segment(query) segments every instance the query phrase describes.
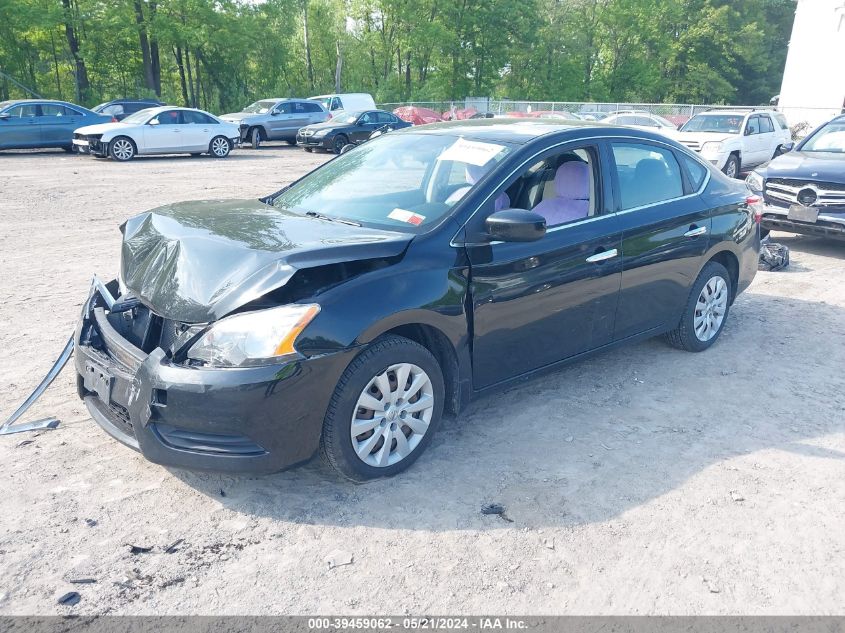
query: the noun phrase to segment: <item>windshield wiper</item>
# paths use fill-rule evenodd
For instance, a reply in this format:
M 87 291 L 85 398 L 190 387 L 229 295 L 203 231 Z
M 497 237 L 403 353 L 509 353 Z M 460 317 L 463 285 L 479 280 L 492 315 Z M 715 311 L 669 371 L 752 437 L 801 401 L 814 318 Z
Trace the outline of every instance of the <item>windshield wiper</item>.
M 320 219 L 344 224 L 354 226 L 360 227 L 361 224 L 353 221 L 329 216 L 313 211 L 308 211 L 304 214 L 307 216 Z

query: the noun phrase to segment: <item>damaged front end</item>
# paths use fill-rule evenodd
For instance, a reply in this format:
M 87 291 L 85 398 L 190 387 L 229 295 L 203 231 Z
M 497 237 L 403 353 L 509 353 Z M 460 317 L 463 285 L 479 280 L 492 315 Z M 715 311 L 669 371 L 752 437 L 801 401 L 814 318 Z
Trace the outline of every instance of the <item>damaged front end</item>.
M 318 446 L 322 417 L 334 385 L 327 385 L 349 360 L 348 353 L 328 354 L 312 358 L 290 357 L 273 364 L 231 369 L 197 366 L 188 361 L 184 351 L 209 326 L 176 322 L 156 314 L 131 295 L 119 296 L 117 280 L 104 285 L 94 285 L 76 330 L 74 363 L 77 375 L 77 390 L 95 421 L 114 438 L 159 464 L 202 470 L 259 473 L 276 471 L 309 459 Z
M 97 423 L 117 440 L 161 464 L 193 469 L 251 473 L 276 471 L 309 459 L 318 448 L 323 418 L 338 379 L 358 349 L 320 349 L 310 346 L 306 355 L 298 352 L 293 343 L 320 311 L 318 295 L 327 288 L 383 266 L 401 257 L 411 237 L 400 234 L 364 229 L 282 214 L 258 202 L 244 201 L 161 209 L 136 216 L 124 225 L 121 279 L 104 284 L 95 278 L 74 337 L 78 392 Z

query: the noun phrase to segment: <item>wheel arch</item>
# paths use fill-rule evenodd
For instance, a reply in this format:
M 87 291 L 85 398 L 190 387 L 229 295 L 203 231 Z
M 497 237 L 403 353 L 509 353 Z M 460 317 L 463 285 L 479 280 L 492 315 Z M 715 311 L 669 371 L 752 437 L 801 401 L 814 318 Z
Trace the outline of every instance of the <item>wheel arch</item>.
M 466 362 L 461 362 L 458 349 L 446 332 L 438 326 L 427 323 L 419 319 L 398 323 L 389 323 L 375 330 L 368 331 L 362 338 L 362 342 L 369 343 L 385 335 L 397 335 L 413 341 L 423 346 L 435 357 L 443 372 L 444 385 L 446 390 L 445 409 L 448 413 L 456 414 L 460 411 L 468 398 L 467 390 L 462 386 L 470 384 L 462 377 L 467 369 Z
M 739 259 L 734 253 L 728 250 L 721 250 L 711 255 L 702 267 L 702 270 L 706 264 L 711 262 L 715 262 L 720 264 L 726 268 L 730 276 L 731 286 L 731 294 L 730 301 L 733 302 L 737 295 L 740 268 Z

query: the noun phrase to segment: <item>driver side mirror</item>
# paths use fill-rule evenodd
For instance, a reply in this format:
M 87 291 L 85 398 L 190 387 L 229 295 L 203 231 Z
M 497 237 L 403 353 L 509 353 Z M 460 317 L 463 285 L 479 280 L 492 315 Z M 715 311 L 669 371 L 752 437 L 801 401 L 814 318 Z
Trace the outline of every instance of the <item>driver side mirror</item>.
M 745 136 L 748 136 L 752 134 L 752 129 L 748 127 L 746 127 L 744 133 Z
M 157 119 L 153 119 L 148 122 L 148 125 L 155 126 L 160 124 L 160 121 Z
M 790 142 L 786 143 L 781 146 L 783 153 L 789 152 L 793 150 L 795 146 L 795 142 Z
M 271 116 L 276 116 L 282 113 L 281 112 L 280 110 L 274 110 L 270 112 Z
M 11 118 L 9 113 L 0 113 L 0 120 L 7 120 Z
M 488 217 L 485 224 L 490 241 L 517 242 L 529 242 L 541 239 L 546 234 L 546 222 L 545 218 L 531 211 L 511 208 L 499 211 L 492 214 Z

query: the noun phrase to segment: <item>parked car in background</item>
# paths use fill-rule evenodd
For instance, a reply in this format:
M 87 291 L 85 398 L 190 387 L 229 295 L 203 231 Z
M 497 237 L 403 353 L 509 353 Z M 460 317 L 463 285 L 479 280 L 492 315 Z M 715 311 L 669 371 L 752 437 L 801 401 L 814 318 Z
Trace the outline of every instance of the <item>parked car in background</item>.
M 331 117 L 328 112 L 320 103 L 305 99 L 276 98 L 256 101 L 240 112 L 221 115 L 222 120 L 238 125 L 242 140 L 249 143 L 253 149 L 258 149 L 262 142 L 273 140 L 282 140 L 291 145 L 295 144 L 298 130 L 305 126 L 326 121 Z
M 530 116 L 536 118 L 554 118 L 566 120 L 580 120 L 580 117 L 567 111 L 556 110 L 558 111 L 534 111 L 530 113 Z
M 188 153 L 195 155 L 206 153 L 217 158 L 224 158 L 240 140 L 240 130 L 236 125 L 222 121 L 209 113 L 196 109 L 165 106 L 141 110 L 118 122 L 81 127 L 73 134 L 73 144 L 81 152 L 100 157 L 109 157 L 118 161 L 127 161 L 138 155 Z
M 677 128 L 672 122 L 658 115 L 644 111 L 630 110 L 615 112 L 601 119 L 601 122 L 613 125 L 622 125 L 652 131 L 663 132 L 670 131 L 674 132 Z
M 743 168 L 747 169 L 768 161 L 792 147 L 791 132 L 783 114 L 771 110 L 739 109 L 711 110 L 695 115 L 671 137 L 696 152 L 730 177 L 737 177 Z
M 431 123 L 443 121 L 444 120 L 440 113 L 430 109 L 418 106 L 402 106 L 393 110 L 393 114 L 402 120 L 415 125 L 423 125 Z
M 110 115 L 119 121 L 130 115 L 143 109 L 166 105 L 165 103 L 156 99 L 149 99 L 143 98 L 129 99 L 125 98 L 123 99 L 117 99 L 97 105 L 92 110 L 97 113 Z
M 13 100 L 0 102 L 0 149 L 57 148 L 70 152 L 73 148 L 73 135 L 75 128 L 85 125 L 109 122 L 114 120 L 111 116 L 98 114 L 81 106 L 61 101 L 47 100 Z
M 341 94 L 333 94 L 314 96 L 308 99 L 321 103 L 329 112 L 333 112 L 341 110 L 348 111 L 359 111 L 377 109 L 373 97 L 367 93 L 343 93 Z
M 781 230 L 803 234 L 845 239 L 845 116 L 838 116 L 815 130 L 798 144 L 796 148 L 755 169 L 746 179 L 747 186 L 754 192 L 763 196 L 765 205 L 762 217 L 762 229 L 766 234 L 771 230 Z
M 585 120 L 600 121 L 604 119 L 609 113 L 601 111 L 580 111 L 576 113 L 581 119 Z
M 316 148 L 340 153 L 344 146 L 351 143 L 356 144 L 366 140 L 376 129 L 387 126 L 396 130 L 408 127 L 413 127 L 411 123 L 404 121 L 391 112 L 380 110 L 366 110 L 359 112 L 351 112 L 343 111 L 327 122 L 309 126 L 302 128 L 297 135 L 297 144 L 307 151 L 312 151 Z
M 130 217 L 122 228 L 120 279 L 92 285 L 75 332 L 74 359 L 78 392 L 94 419 L 107 433 L 155 462 L 181 468 L 235 472 L 271 472 L 306 461 L 318 451 L 343 476 L 359 481 L 396 474 L 411 465 L 430 444 L 444 410 L 456 414 L 477 394 L 501 391 L 514 382 L 611 347 L 665 334 L 671 346 L 701 353 L 719 340 L 735 298 L 749 286 L 757 271 L 759 245 L 756 201 L 743 182 L 728 179 L 695 154 L 657 133 L 538 119 L 527 125 L 517 120 L 448 122 L 391 132 L 328 162 L 281 190 L 262 198 L 174 204 Z

